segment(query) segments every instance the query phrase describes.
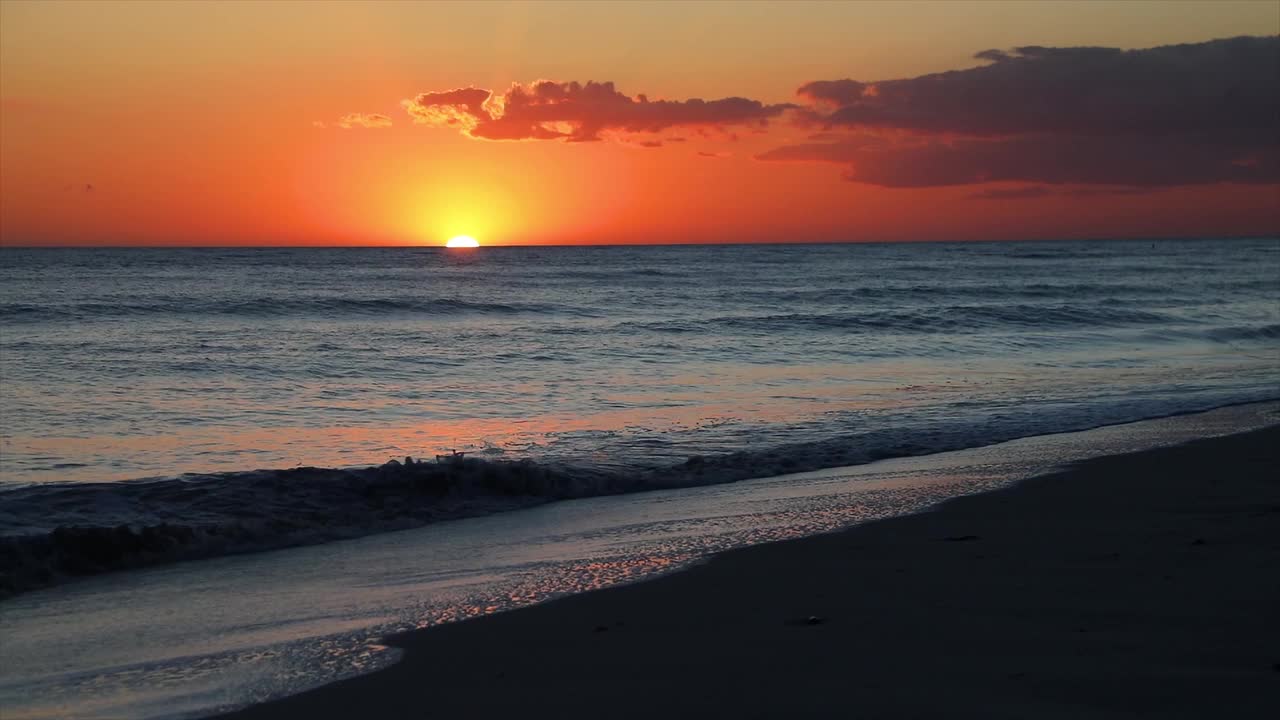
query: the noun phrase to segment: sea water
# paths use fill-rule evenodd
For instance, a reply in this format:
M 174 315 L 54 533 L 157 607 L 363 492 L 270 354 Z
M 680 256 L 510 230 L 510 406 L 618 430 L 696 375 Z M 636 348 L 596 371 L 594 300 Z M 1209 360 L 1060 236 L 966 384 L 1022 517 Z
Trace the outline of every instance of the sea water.
M 233 549 L 282 541 L 265 529 L 286 522 L 285 545 L 310 541 L 301 510 L 329 531 L 351 535 L 525 504 L 511 495 L 568 497 L 743 479 L 981 445 L 1016 437 L 1073 430 L 1280 396 L 1280 240 L 1201 240 L 992 243 L 492 248 L 0 249 L 0 537 L 47 535 L 60 526 L 221 528 L 245 534 Z M 385 504 L 351 515 L 353 478 L 319 473 L 282 476 L 245 471 L 305 467 L 353 468 L 456 451 L 492 461 L 526 461 L 555 474 L 555 483 L 516 493 L 466 486 L 462 503 L 407 502 L 399 513 Z

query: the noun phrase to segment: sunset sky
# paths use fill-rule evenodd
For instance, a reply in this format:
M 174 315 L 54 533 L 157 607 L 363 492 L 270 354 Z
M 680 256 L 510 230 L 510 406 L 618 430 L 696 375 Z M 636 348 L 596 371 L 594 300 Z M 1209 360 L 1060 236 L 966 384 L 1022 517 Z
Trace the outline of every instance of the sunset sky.
M 926 240 L 1269 234 L 1280 230 L 1280 4 L 1275 2 L 743 3 L 78 3 L 0 2 L 0 240 L 5 244 L 284 245 L 441 244 L 455 234 L 473 235 L 484 244 Z

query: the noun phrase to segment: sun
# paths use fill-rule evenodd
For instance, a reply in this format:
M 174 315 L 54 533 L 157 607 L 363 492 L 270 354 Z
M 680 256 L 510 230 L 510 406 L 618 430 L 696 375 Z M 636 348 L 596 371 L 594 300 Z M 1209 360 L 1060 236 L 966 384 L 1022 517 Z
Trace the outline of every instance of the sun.
M 448 240 L 446 244 L 447 248 L 474 248 L 479 247 L 478 241 L 473 237 L 465 235 L 458 235 Z

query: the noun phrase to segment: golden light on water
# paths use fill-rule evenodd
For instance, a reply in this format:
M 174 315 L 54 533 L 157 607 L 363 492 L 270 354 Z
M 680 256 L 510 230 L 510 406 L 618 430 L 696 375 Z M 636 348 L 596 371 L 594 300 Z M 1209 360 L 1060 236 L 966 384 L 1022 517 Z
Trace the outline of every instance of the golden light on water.
M 478 241 L 473 237 L 466 235 L 459 235 L 449 239 L 445 246 L 449 248 L 475 248 L 479 246 Z

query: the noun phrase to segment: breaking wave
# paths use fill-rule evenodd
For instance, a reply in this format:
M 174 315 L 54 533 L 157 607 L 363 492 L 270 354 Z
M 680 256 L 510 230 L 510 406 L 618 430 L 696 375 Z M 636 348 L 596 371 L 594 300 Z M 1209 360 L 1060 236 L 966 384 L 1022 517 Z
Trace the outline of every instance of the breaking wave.
M 43 483 L 0 490 L 0 598 L 74 578 L 176 561 L 312 544 L 422 526 L 435 521 L 465 518 L 528 507 L 558 500 L 707 485 L 963 449 L 1037 434 L 1081 430 L 1107 424 L 1210 409 L 1220 404 L 1177 402 L 1119 407 L 1106 414 L 1059 407 L 1047 422 L 1039 409 L 982 423 L 942 422 L 906 428 L 885 428 L 814 441 L 708 456 L 692 456 L 680 463 L 654 467 L 603 467 L 443 456 L 432 462 L 407 458 L 361 469 L 303 467 L 96 483 Z M 1272 399 L 1262 394 L 1242 401 Z

